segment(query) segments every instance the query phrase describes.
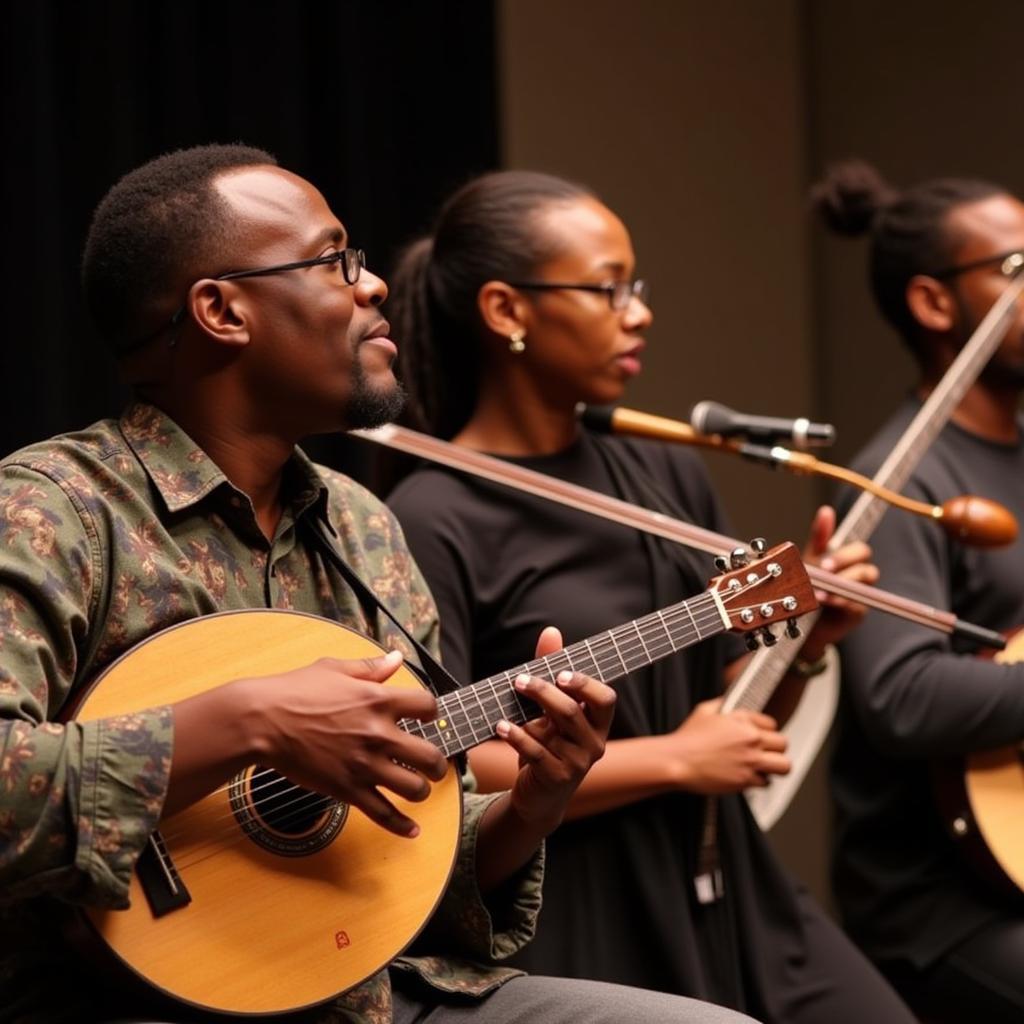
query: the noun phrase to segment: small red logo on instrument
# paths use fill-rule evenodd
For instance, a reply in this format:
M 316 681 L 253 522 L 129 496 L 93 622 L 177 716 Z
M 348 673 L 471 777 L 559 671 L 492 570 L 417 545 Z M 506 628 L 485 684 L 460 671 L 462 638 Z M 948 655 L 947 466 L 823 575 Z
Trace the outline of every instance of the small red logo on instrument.
M 350 944 L 350 939 L 346 931 L 337 931 L 334 936 L 337 948 L 340 949 L 347 948 Z

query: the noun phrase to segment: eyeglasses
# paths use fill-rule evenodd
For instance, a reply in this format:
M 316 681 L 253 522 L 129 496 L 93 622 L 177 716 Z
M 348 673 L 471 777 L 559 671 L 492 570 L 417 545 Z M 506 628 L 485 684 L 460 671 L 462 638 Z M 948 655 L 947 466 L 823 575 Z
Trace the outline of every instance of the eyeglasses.
M 212 278 L 218 281 L 268 275 L 288 271 L 335 263 L 339 263 L 345 282 L 349 285 L 354 285 L 358 282 L 361 272 L 366 266 L 366 254 L 362 249 L 346 248 L 341 250 L 331 252 L 319 257 L 261 268 L 227 272 Z
M 559 290 L 564 289 L 586 291 L 606 294 L 612 311 L 623 311 L 635 297 L 647 305 L 649 298 L 649 288 L 647 282 L 641 279 L 631 281 L 608 282 L 603 284 L 589 283 L 572 283 L 537 281 L 506 282 L 513 287 L 529 290 Z
M 263 276 L 322 265 L 339 264 L 345 284 L 352 286 L 359 281 L 362 269 L 366 268 L 366 258 L 364 249 L 345 248 L 315 258 L 265 267 L 226 272 L 211 279 L 220 281 Z M 169 328 L 176 328 L 186 316 L 187 304 L 183 303 L 168 321 L 151 334 L 118 349 L 118 355 L 124 355 L 143 347 Z
M 1000 273 L 1007 277 L 1012 277 L 1024 267 L 1024 251 L 1017 250 L 1007 253 L 981 259 L 957 266 L 953 266 L 927 275 L 937 279 L 943 279 L 959 275 L 982 267 L 999 264 Z

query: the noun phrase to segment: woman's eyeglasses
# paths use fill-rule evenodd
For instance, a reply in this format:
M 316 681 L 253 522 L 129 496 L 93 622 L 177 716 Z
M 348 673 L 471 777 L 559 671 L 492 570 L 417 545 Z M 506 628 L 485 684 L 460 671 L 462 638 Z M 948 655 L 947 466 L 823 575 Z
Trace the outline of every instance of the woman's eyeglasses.
M 647 305 L 649 298 L 649 288 L 647 282 L 641 279 L 631 281 L 608 282 L 603 284 L 589 283 L 573 283 L 537 281 L 506 282 L 513 287 L 528 290 L 576 290 L 603 293 L 607 295 L 611 309 L 615 311 L 623 311 L 635 297 Z

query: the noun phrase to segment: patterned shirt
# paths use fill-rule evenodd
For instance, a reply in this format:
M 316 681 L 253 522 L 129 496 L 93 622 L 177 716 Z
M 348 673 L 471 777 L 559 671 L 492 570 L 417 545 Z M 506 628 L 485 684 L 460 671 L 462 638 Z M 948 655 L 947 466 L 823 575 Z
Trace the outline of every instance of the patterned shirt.
M 335 569 L 328 566 L 302 527 L 308 517 L 322 517 L 336 535 L 343 556 L 413 636 L 437 653 L 437 611 L 391 513 L 370 494 L 343 475 L 315 466 L 297 449 L 285 469 L 282 516 L 272 542 L 264 538 L 251 503 L 173 421 L 154 407 L 136 402 L 121 417 L 19 451 L 0 462 L 0 1020 L 82 1021 L 100 1012 L 102 985 L 62 939 L 67 902 L 123 908 L 133 865 L 159 819 L 171 764 L 174 718 L 168 706 L 86 723 L 57 724 L 64 704 L 122 653 L 160 629 L 198 616 L 226 610 L 265 607 L 311 612 L 335 620 L 410 654 L 406 639 L 379 613 L 373 623 Z M 394 967 L 416 973 L 439 990 L 481 995 L 518 973 L 489 964 L 514 952 L 530 937 L 539 903 L 541 854 L 502 893 L 502 907 L 485 906 L 475 881 L 475 842 L 480 819 L 491 798 L 467 791 L 460 857 L 442 905 L 418 946 L 435 955 L 397 960 Z M 314 1015 L 318 1021 L 384 1022 L 391 1019 L 390 975 L 384 971 Z

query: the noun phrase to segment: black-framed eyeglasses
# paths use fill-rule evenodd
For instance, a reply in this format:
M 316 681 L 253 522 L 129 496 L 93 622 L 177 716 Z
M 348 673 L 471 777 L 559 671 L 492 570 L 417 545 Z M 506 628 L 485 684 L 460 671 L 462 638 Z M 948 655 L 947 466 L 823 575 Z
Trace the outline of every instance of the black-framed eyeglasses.
M 355 285 L 358 281 L 362 271 L 366 266 L 366 257 L 363 249 L 346 248 L 341 250 L 331 252 L 319 257 L 261 268 L 233 271 L 218 275 L 212 279 L 218 281 L 268 275 L 288 271 L 335 263 L 339 264 L 345 282 L 350 285 Z
M 1000 273 L 1007 277 L 1012 277 L 1024 267 L 1024 250 L 1016 250 L 997 255 L 946 268 L 928 275 L 937 279 L 944 279 L 956 276 L 987 266 L 999 265 Z
M 263 276 L 289 271 L 310 268 L 315 266 L 337 264 L 347 285 L 353 286 L 360 280 L 361 271 L 367 267 L 365 251 L 361 249 L 346 248 L 328 253 L 318 257 L 265 267 L 231 271 L 214 276 L 211 280 L 220 281 Z M 149 343 L 166 330 L 176 328 L 184 319 L 187 309 L 187 303 L 183 303 L 175 312 L 170 319 L 153 332 L 140 339 L 118 349 L 118 355 L 124 355 L 134 351 Z
M 601 284 L 593 283 L 575 283 L 540 281 L 511 281 L 507 283 L 513 287 L 528 290 L 576 290 L 603 293 L 607 295 L 611 310 L 621 311 L 628 307 L 634 297 L 644 303 L 648 304 L 650 291 L 647 282 L 641 278 L 633 281 L 606 282 Z

